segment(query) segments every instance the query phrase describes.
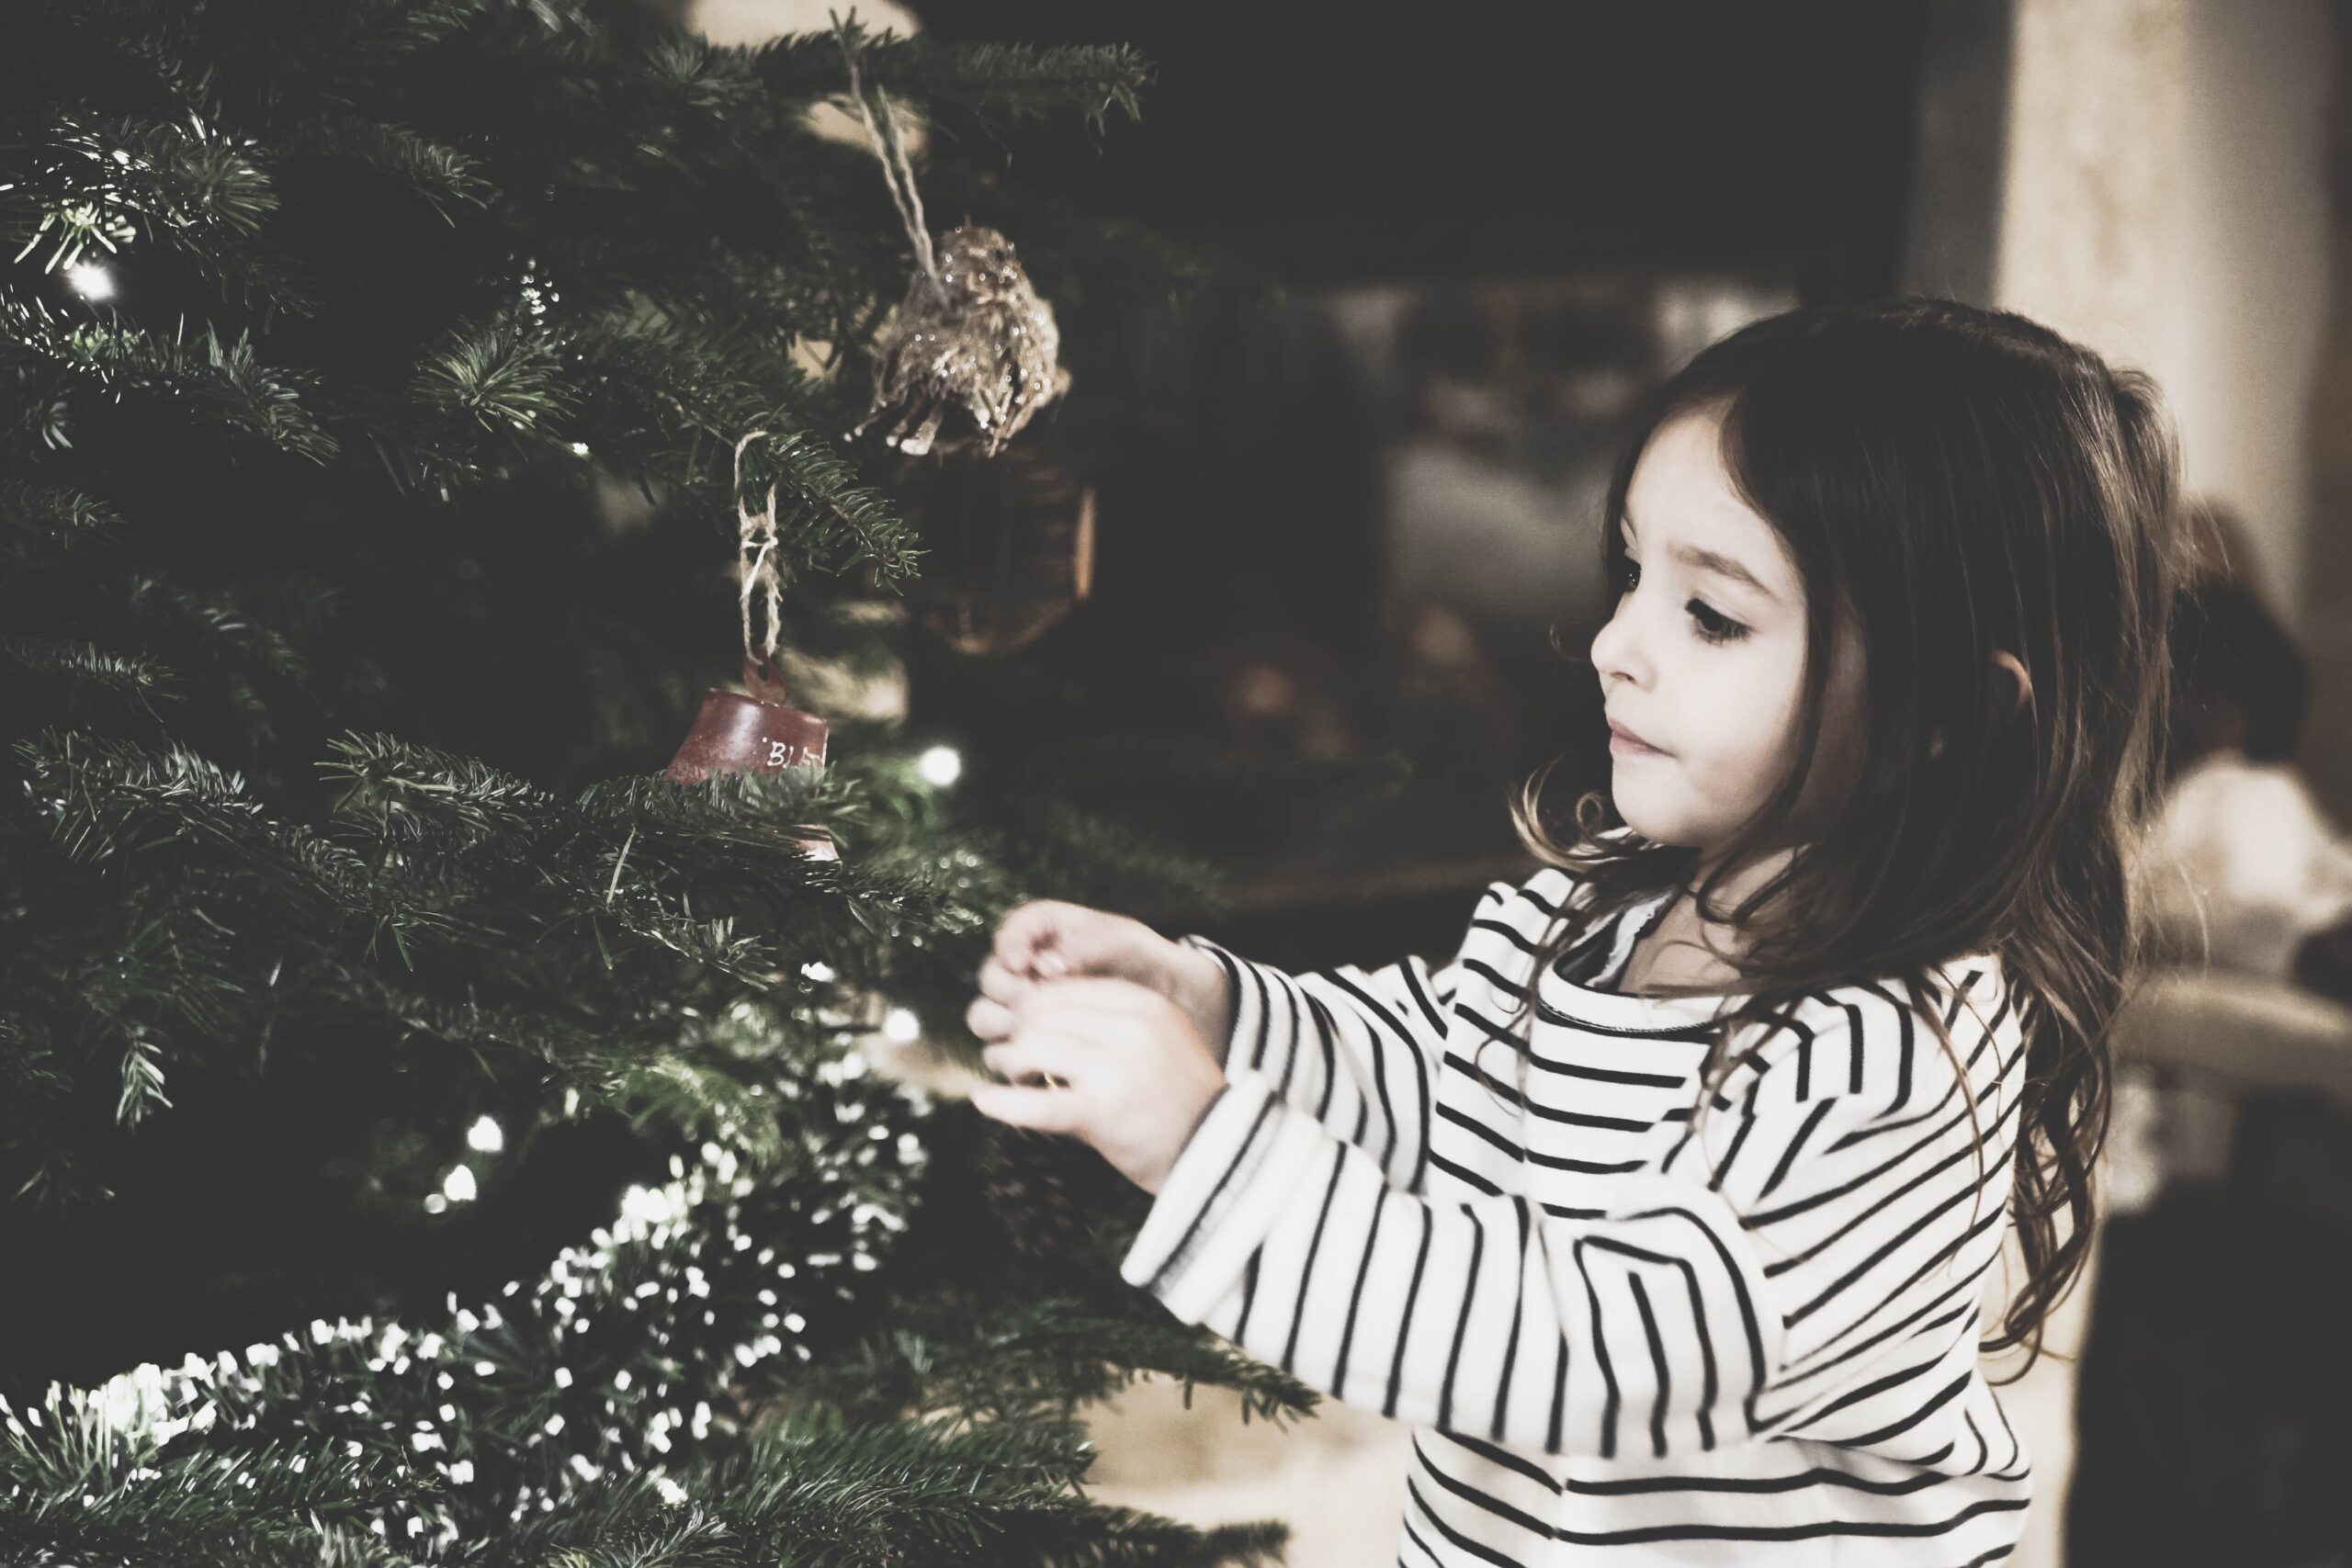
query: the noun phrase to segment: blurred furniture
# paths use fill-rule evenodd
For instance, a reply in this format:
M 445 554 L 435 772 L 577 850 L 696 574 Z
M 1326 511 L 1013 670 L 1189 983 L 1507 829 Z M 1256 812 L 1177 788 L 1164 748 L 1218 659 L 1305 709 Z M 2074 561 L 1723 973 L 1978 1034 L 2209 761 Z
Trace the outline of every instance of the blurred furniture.
M 2114 1044 L 2117 1065 L 2153 1084 L 2159 1100 L 2156 1158 L 2165 1182 L 2220 1178 L 2227 1171 L 2233 1149 L 2235 1105 L 2250 1091 L 2309 1089 L 2352 1108 L 2352 1009 L 2299 986 L 2234 970 L 2178 968 L 2157 971 L 2118 1016 Z
M 2352 1338 L 2341 1330 L 2352 1298 L 2352 1010 L 2293 985 L 2241 971 L 2179 969 L 2154 974 L 2119 1015 L 2111 1194 L 2095 1246 L 2096 1282 L 2068 1303 L 2083 1333 L 2080 1361 L 2015 1405 L 2046 1415 L 2055 1387 L 2067 1386 L 2072 1423 L 2028 1437 L 2039 1472 L 2030 1561 L 2075 1568 L 2314 1568 L 2352 1563 L 2352 1502 L 2341 1482 L 2352 1463 Z

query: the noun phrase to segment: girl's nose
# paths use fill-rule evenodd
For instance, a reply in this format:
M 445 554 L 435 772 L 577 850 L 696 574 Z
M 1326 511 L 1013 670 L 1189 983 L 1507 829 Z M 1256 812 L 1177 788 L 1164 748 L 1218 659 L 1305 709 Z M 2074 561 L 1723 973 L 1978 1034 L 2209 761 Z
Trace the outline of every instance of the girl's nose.
M 1621 598 L 1616 608 L 1593 638 L 1590 652 L 1592 666 L 1604 689 L 1620 678 L 1639 683 L 1641 677 L 1639 660 L 1624 600 Z

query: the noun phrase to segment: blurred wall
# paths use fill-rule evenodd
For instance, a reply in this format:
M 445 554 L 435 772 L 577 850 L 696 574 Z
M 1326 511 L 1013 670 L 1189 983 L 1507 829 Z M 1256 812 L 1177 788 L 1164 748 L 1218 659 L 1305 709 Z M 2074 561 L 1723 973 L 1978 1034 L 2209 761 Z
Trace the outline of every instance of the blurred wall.
M 2335 27 L 2331 61 L 2336 88 L 2329 114 L 2330 308 L 2324 330 L 2312 424 L 2312 455 L 2315 478 L 2313 524 L 2306 543 L 2301 588 L 2301 633 L 2312 664 L 2312 711 L 2300 758 L 2322 799 L 2341 823 L 2352 820 L 2352 107 L 2344 89 L 2352 47 L 2352 2 L 2332 0 Z
M 2309 436 L 2312 400 L 2329 305 L 2331 254 L 2327 118 L 2335 57 L 2332 22 L 2323 0 L 2017 0 L 2007 176 L 2002 190 L 1993 298 L 2155 375 L 2179 419 L 2188 487 L 2231 503 L 2247 521 L 2256 575 L 2291 626 L 2309 609 L 2300 590 L 2312 514 Z

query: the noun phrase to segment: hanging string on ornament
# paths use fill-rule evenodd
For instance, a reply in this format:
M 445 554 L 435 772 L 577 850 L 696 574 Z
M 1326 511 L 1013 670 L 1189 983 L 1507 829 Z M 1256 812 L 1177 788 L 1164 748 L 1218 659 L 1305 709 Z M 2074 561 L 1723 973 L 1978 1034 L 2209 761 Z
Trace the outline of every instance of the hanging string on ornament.
M 743 458 L 750 443 L 769 433 L 762 429 L 742 436 L 734 448 L 734 491 L 739 515 L 740 606 L 742 632 L 744 692 L 710 688 L 685 739 L 665 773 L 679 783 L 696 783 L 714 772 L 770 773 L 795 766 L 822 769 L 829 729 L 826 720 L 789 705 L 778 666 L 781 591 L 775 485 L 768 486 L 763 508 L 756 513 L 741 505 Z M 838 851 L 820 828 L 817 837 L 799 841 L 813 859 L 838 860 Z M 753 634 L 755 599 L 764 612 L 763 632 Z
M 899 415 L 883 437 L 887 445 L 914 457 L 931 453 L 950 414 L 960 414 L 944 445 L 975 439 L 991 457 L 1045 406 L 1068 390 L 1070 374 L 1058 365 L 1059 332 L 1050 305 L 1038 296 L 1009 240 L 993 229 L 967 223 L 944 233 L 935 250 L 888 96 L 868 87 L 859 68 L 857 38 L 838 15 L 833 21 L 847 65 L 850 96 L 868 132 L 919 264 L 904 297 L 877 332 L 873 349 L 876 376 L 873 403 L 851 435 L 859 435 L 891 409 Z

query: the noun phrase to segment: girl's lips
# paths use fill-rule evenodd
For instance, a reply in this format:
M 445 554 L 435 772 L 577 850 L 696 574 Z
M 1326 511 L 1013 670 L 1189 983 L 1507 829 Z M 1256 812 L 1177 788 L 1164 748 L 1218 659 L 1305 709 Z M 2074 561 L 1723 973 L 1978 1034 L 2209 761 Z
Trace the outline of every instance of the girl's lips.
M 1631 754 L 1664 754 L 1657 748 L 1650 745 L 1631 731 L 1611 721 L 1609 726 L 1611 736 L 1611 748 L 1612 751 L 1620 751 Z

